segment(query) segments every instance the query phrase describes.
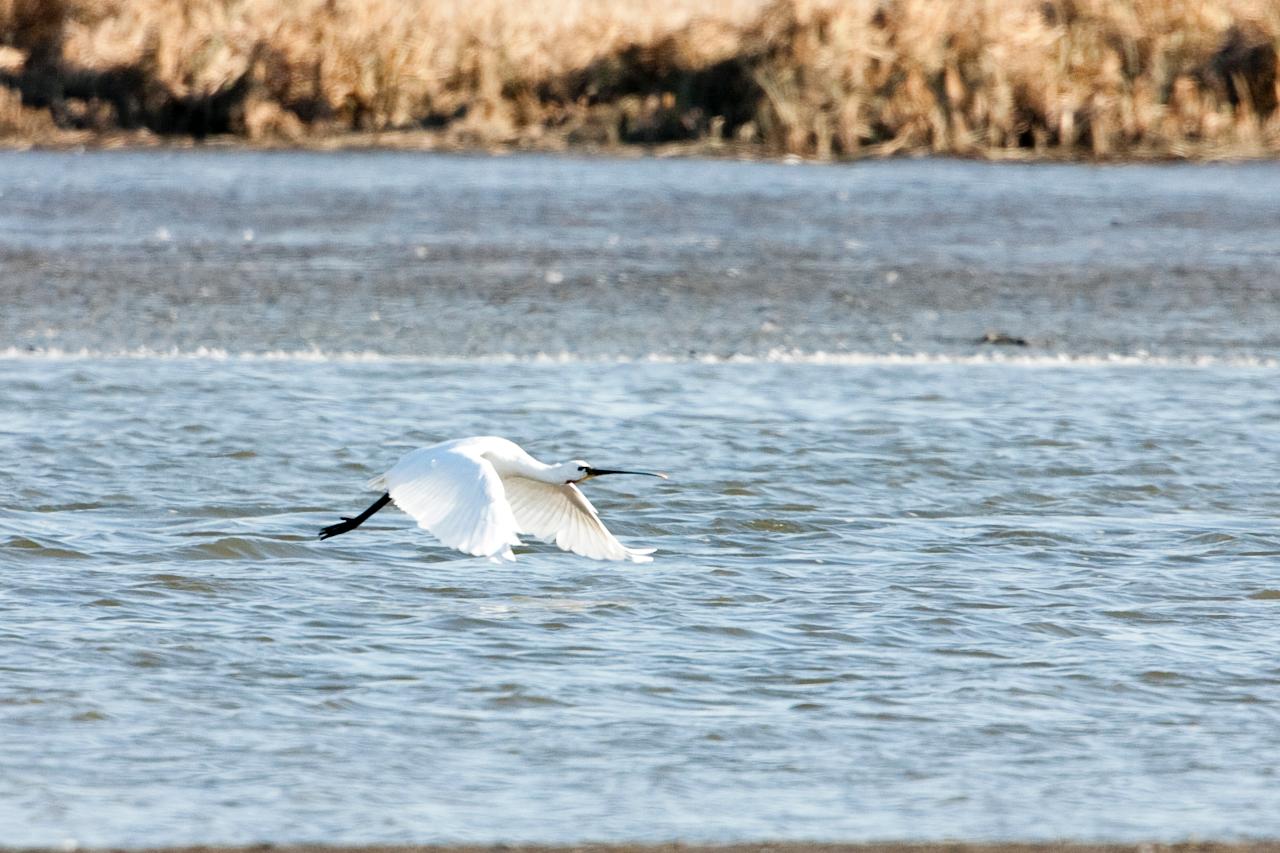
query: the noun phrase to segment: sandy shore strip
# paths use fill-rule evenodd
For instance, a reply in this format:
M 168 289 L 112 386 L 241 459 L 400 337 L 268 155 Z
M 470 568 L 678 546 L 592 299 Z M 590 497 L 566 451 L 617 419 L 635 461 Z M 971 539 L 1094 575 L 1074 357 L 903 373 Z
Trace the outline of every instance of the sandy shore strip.
M 244 846 L 189 846 L 142 848 L 80 848 L 85 850 L 118 851 L 129 849 L 132 853 L 311 853 L 1280 853 L 1280 839 L 1224 842 L 1195 840 L 1175 843 L 1153 843 L 1003 842 L 969 843 L 963 841 L 867 843 L 765 842 L 719 845 L 669 843 L 649 844 L 496 845 L 375 845 L 263 844 Z M 65 853 L 65 848 L 0 848 L 0 853 Z

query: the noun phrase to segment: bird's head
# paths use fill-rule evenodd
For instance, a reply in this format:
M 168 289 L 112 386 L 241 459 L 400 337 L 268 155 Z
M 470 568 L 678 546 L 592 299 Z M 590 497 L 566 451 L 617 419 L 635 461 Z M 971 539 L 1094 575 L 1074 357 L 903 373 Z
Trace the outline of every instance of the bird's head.
M 628 474 L 650 476 L 667 479 L 667 475 L 662 473 L 605 469 L 594 468 L 584 460 L 574 460 L 556 465 L 555 474 L 566 483 L 578 483 L 594 477 L 612 474 Z

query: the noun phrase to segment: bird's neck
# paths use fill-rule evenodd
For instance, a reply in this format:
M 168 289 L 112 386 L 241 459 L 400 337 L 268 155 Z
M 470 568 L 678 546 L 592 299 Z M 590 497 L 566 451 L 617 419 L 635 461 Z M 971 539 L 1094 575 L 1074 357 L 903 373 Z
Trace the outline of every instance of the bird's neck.
M 549 484 L 561 485 L 567 478 L 559 465 L 550 465 L 532 460 L 535 467 L 529 469 L 527 473 L 522 474 L 522 476 Z
M 491 459 L 500 476 L 517 476 L 532 480 L 558 485 L 564 481 L 560 471 L 561 465 L 549 465 L 539 461 L 526 453 L 522 453 L 510 458 L 499 460 Z

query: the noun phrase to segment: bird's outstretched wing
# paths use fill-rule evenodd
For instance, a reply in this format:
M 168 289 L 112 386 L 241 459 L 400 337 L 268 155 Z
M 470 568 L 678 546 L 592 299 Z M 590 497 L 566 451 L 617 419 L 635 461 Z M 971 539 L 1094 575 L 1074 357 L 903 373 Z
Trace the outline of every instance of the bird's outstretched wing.
M 443 544 L 469 554 L 513 560 L 511 546 L 520 544 L 517 522 L 508 504 L 502 480 L 488 461 L 450 448 L 429 447 L 409 453 L 385 474 L 369 483 L 373 488 L 384 488 L 397 506 L 416 520 L 419 526 L 432 534 Z
M 574 484 L 550 484 L 516 476 L 509 476 L 503 480 L 507 499 L 519 530 L 554 543 L 562 549 L 596 560 L 628 560 L 639 563 L 652 561 L 653 548 L 639 549 L 626 547 L 611 534 L 601 521 L 594 507 Z

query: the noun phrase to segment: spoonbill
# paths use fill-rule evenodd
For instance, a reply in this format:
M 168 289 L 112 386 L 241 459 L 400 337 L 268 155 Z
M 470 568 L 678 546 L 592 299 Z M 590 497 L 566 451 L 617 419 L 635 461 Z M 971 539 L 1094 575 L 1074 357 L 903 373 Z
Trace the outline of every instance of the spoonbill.
M 406 453 L 389 471 L 369 481 L 368 488 L 383 491 L 383 495 L 362 513 L 320 530 L 320 540 L 352 531 L 392 501 L 445 545 L 470 555 L 515 561 L 511 546 L 519 545 L 521 532 L 552 541 L 562 549 L 597 560 L 651 562 L 654 548 L 627 548 L 606 529 L 593 506 L 575 485 L 591 478 L 611 474 L 632 474 L 667 478 L 661 473 L 593 468 L 582 459 L 551 465 L 540 462 L 510 440 L 492 435 L 445 441 Z

